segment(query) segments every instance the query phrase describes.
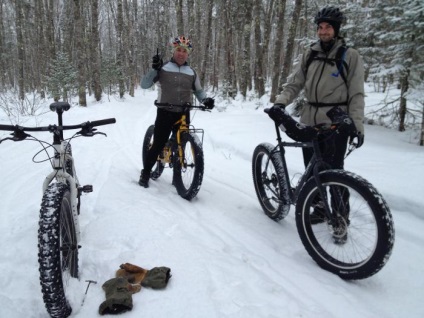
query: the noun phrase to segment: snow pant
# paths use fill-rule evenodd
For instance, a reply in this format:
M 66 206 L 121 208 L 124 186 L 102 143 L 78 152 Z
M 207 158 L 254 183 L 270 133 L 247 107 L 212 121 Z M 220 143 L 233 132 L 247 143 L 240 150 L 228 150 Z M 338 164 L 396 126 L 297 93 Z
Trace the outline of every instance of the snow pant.
M 322 154 L 324 162 L 329 165 L 329 169 L 344 169 L 344 159 L 347 148 L 348 140 L 348 136 L 344 134 L 334 134 L 331 139 L 323 135 L 324 140 L 320 140 L 320 150 Z M 342 199 L 343 202 L 337 202 L 336 198 L 339 196 L 332 196 L 331 201 L 332 210 L 336 210 L 347 217 L 349 216 L 349 192 L 343 188 Z M 302 148 L 305 167 L 307 166 L 311 159 L 313 155 L 313 148 Z M 340 187 L 334 186 L 330 188 L 330 193 L 335 193 L 333 191 L 342 190 Z M 317 196 L 314 200 L 313 204 L 317 204 L 321 199 Z
M 145 172 L 150 172 L 157 160 L 158 156 L 163 149 L 170 136 L 171 132 L 176 132 L 180 126 L 174 124 L 181 119 L 183 113 L 179 112 L 172 112 L 162 109 L 158 108 L 155 123 L 153 139 L 153 143 L 147 154 L 144 169 Z M 186 113 L 187 119 L 187 124 L 189 124 L 189 112 Z

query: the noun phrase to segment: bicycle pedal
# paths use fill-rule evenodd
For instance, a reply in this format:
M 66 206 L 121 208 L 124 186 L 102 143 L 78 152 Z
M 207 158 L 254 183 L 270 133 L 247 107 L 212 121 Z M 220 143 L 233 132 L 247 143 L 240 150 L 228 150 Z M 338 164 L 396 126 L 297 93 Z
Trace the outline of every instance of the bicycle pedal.
M 91 185 L 85 185 L 81 187 L 80 186 L 78 190 L 81 192 L 88 193 L 93 192 L 93 186 Z

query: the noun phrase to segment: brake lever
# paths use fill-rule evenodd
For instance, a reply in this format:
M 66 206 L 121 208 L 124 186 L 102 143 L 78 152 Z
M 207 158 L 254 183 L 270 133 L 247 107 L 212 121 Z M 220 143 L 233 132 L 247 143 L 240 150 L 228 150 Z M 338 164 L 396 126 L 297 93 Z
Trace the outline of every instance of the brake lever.
M 85 127 L 84 128 L 80 130 L 77 134 L 86 137 L 93 137 L 95 135 L 99 135 L 97 134 L 103 135 L 107 137 L 107 135 L 105 133 L 101 132 L 96 132 L 97 128 Z
M 10 134 L 11 135 L 14 137 L 8 137 L 0 140 L 0 143 L 7 140 L 11 140 L 15 142 L 24 140 L 25 139 L 28 137 L 32 136 L 20 130 L 17 130 Z

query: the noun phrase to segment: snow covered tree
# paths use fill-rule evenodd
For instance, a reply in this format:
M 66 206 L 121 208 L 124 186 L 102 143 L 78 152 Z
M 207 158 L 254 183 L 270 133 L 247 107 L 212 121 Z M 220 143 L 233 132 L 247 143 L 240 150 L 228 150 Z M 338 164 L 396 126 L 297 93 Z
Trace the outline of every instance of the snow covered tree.
M 424 70 L 424 55 L 417 53 L 424 48 L 424 26 L 423 17 L 424 7 L 422 1 L 414 0 L 390 0 L 384 2 L 376 1 L 372 7 L 369 7 L 369 14 L 371 18 L 368 22 L 371 30 L 368 34 L 369 38 L 369 51 L 372 52 L 372 59 L 367 61 L 370 65 L 370 75 L 385 82 L 397 84 L 400 89 L 400 93 L 396 118 L 399 123 L 398 127 L 399 131 L 405 131 L 406 116 L 414 116 L 417 110 L 416 107 L 408 107 L 414 105 L 415 101 L 408 99 L 413 96 L 412 91 L 422 85 Z M 367 59 L 368 54 L 364 56 Z M 408 106 L 408 100 L 411 102 Z

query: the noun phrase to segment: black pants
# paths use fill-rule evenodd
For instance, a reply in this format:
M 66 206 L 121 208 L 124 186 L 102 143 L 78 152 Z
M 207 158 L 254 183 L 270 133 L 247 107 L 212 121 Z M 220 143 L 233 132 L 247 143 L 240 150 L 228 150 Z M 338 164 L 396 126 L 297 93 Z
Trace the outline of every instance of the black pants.
M 323 136 L 322 140 L 320 140 L 320 150 L 322 154 L 324 162 L 329 165 L 329 169 L 344 169 L 344 159 L 347 148 L 348 140 L 348 135 L 336 134 L 330 138 Z M 349 191 L 345 188 L 333 186 L 330 188 L 331 198 L 331 204 L 333 211 L 338 211 L 342 216 L 348 217 L 350 208 L 349 205 Z M 308 165 L 313 155 L 313 148 L 302 148 L 305 167 Z M 317 204 L 322 199 L 318 196 L 313 200 L 313 204 Z M 339 195 L 334 195 L 335 191 L 338 191 Z M 340 195 L 342 199 L 340 203 L 337 198 L 340 198 Z
M 153 144 L 147 154 L 146 161 L 144 167 L 144 171 L 150 172 L 157 160 L 158 156 L 163 149 L 172 131 L 177 131 L 179 126 L 174 124 L 180 119 L 184 113 L 178 112 L 172 112 L 165 110 L 161 109 L 157 109 L 157 114 L 155 122 L 154 132 L 153 139 Z M 189 123 L 189 112 L 186 113 L 187 119 L 187 123 Z
M 324 135 L 320 141 L 320 148 L 323 158 L 324 162 L 328 164 L 332 169 L 344 169 L 344 158 L 347 148 L 348 136 L 343 134 L 335 134 L 330 139 Z M 305 167 L 307 166 L 311 159 L 313 154 L 313 148 L 302 148 Z

